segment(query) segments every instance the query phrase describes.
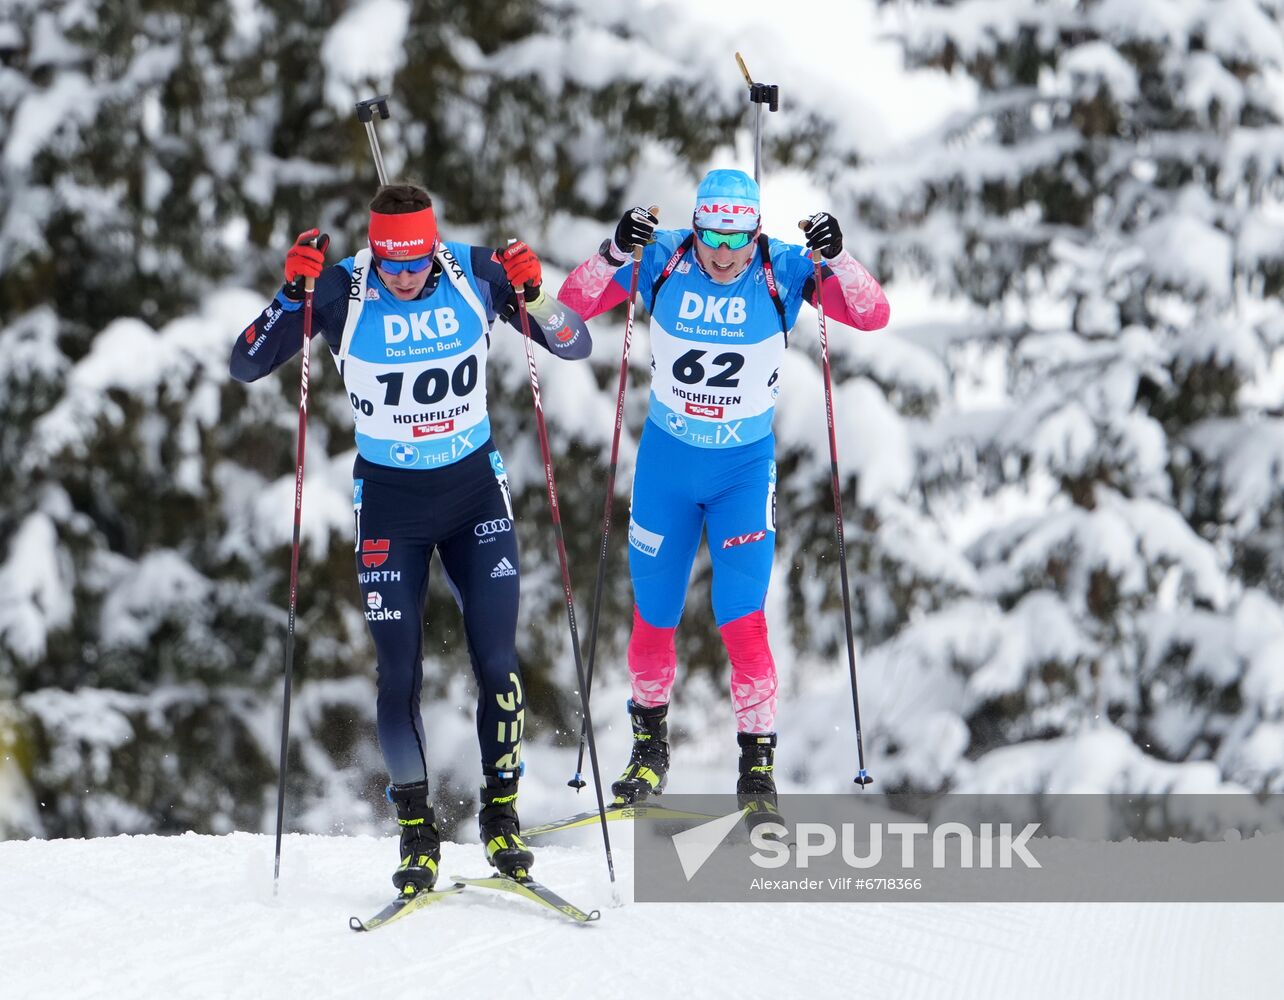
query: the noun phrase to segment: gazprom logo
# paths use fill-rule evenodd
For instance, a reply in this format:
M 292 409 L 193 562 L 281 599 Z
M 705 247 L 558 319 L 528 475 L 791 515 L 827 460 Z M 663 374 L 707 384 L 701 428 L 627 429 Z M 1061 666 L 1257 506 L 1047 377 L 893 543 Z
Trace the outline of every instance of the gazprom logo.
M 652 557 L 657 556 L 664 540 L 664 536 L 639 526 L 631 517 L 629 527 L 629 544 L 643 554 Z

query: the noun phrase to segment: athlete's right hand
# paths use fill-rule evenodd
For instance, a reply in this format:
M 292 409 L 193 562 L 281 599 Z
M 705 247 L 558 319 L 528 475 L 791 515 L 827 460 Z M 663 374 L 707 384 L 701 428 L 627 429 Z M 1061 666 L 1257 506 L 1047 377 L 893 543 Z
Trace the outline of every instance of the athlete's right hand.
M 644 207 L 637 206 L 627 211 L 622 217 L 616 228 L 613 240 L 615 247 L 627 254 L 632 254 L 633 248 L 647 245 L 653 240 L 659 219 Z
M 285 295 L 292 299 L 297 300 L 303 297 L 305 278 L 318 278 L 324 266 L 324 257 L 329 241 L 329 234 L 321 234 L 318 229 L 314 228 L 299 235 L 295 243 L 287 253 L 284 270 L 286 281 Z

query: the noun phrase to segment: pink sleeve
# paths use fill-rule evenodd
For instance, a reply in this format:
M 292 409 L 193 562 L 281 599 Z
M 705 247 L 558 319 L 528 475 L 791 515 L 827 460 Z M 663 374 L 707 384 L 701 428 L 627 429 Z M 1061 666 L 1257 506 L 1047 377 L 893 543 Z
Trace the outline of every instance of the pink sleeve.
M 886 326 L 890 317 L 890 306 L 879 283 L 865 267 L 844 251 L 833 260 L 826 262 L 833 274 L 823 282 L 822 301 L 826 315 L 840 322 L 865 331 L 877 330 Z
M 627 298 L 627 291 L 613 280 L 617 271 L 601 254 L 595 253 L 590 258 L 573 270 L 561 287 L 557 299 L 586 319 L 596 316 L 616 306 Z

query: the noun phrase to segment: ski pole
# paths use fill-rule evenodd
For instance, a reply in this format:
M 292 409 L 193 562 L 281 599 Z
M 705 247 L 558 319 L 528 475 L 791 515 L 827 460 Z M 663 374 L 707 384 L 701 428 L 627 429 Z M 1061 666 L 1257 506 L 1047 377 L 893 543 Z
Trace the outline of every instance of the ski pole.
M 588 648 L 585 699 L 589 697 L 594 674 L 595 654 L 603 592 L 614 491 L 628 370 L 628 362 L 635 311 L 635 304 L 644 247 L 637 244 L 633 249 L 633 260 L 619 380 L 618 384 L 616 413 L 607 479 L 600 552 Z M 582 789 L 586 783 L 581 779 L 587 729 L 587 714 L 582 726 L 575 775 L 568 783 L 571 788 Z M 658 219 L 659 206 L 651 205 L 650 214 Z
M 823 308 L 821 289 L 823 278 L 820 252 L 816 250 L 811 253 L 814 269 L 815 307 L 818 317 L 831 464 L 831 480 L 844 612 L 844 616 L 857 746 L 859 771 L 853 781 L 863 788 L 874 781 L 865 769 L 862 730 L 859 705 L 855 649 L 845 547 L 840 481 L 838 467 L 838 457 L 832 396 L 832 384 L 828 350 L 826 320 Z M 805 233 L 809 225 L 806 220 L 798 224 Z
M 374 116 L 376 112 L 382 120 L 387 120 L 390 116 L 388 105 L 388 95 L 383 95 L 357 102 L 356 111 L 358 120 L 365 126 L 381 187 L 387 184 L 387 174 L 374 123 Z
M 575 664 L 580 691 L 597 802 L 610 881 L 614 886 L 615 874 L 589 703 L 587 684 L 579 645 L 570 572 L 562 528 L 550 448 L 545 424 L 536 363 L 533 352 L 523 285 L 515 285 L 514 290 L 518 307 L 545 475 L 551 516 L 559 559 Z
M 749 88 L 749 100 L 755 107 L 754 134 L 754 183 L 760 183 L 761 143 L 762 135 L 762 105 L 767 104 L 771 113 L 778 110 L 779 89 L 777 85 L 769 85 L 754 82 L 740 53 L 736 51 L 735 56 L 736 60 Z
M 285 667 L 276 822 L 273 885 L 274 896 L 278 890 L 283 828 L 288 752 L 288 740 L 294 655 L 305 453 L 307 409 L 314 288 L 315 282 L 311 276 L 305 279 L 300 398 L 298 421 L 294 515 L 290 579 L 288 623 L 285 651 Z

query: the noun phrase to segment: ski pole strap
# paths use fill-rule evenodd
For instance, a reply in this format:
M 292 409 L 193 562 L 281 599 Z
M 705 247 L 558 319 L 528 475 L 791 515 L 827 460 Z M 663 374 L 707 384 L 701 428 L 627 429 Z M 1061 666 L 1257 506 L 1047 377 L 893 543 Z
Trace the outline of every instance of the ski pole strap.
M 758 238 L 758 245 L 765 277 L 765 282 L 778 316 L 786 347 L 788 346 L 788 331 L 784 304 L 781 299 L 775 277 L 769 249 L 769 239 L 765 233 L 761 233 Z
M 651 310 L 654 311 L 654 306 L 658 292 L 674 271 L 682 258 L 694 245 L 695 235 L 692 231 L 682 242 L 670 258 L 653 284 L 651 296 Z

